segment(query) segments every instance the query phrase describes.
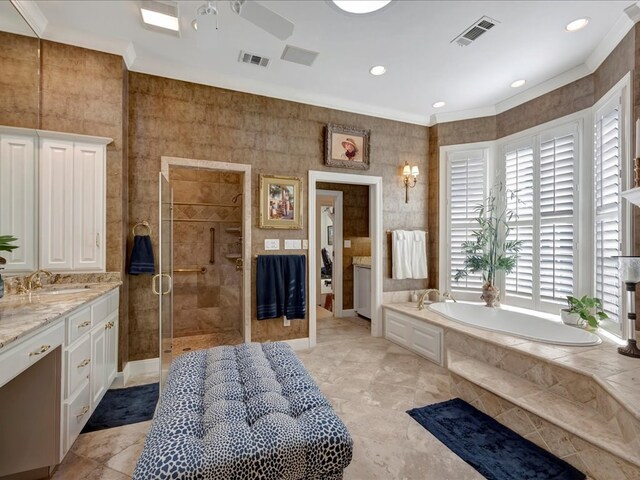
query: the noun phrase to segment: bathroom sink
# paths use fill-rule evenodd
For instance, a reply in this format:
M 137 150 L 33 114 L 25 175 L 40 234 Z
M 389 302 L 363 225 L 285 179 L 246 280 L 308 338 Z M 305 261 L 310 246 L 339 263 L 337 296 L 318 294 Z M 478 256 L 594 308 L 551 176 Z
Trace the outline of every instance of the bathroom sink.
M 77 287 L 62 287 L 64 286 L 56 287 L 52 287 L 44 288 L 36 293 L 43 295 L 56 295 L 71 294 L 87 292 L 90 288 L 89 286 Z

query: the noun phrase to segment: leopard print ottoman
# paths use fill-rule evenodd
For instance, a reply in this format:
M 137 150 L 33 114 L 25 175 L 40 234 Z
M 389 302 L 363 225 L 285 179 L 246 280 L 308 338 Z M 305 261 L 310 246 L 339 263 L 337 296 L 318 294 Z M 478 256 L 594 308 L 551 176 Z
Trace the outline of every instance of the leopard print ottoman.
M 254 343 L 220 347 L 184 354 L 174 360 L 142 453 L 133 475 L 133 480 L 176 479 L 247 480 L 339 480 L 351 460 L 353 442 L 347 430 L 300 361 L 286 342 Z

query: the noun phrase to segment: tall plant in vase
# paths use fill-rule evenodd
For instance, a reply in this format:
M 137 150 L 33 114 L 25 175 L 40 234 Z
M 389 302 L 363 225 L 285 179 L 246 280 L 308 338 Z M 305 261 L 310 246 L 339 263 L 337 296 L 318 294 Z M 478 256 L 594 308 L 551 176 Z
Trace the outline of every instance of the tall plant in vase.
M 484 203 L 477 205 L 474 210 L 477 214 L 476 221 L 479 227 L 472 232 L 475 239 L 462 243 L 462 250 L 465 255 L 464 268 L 457 270 L 455 277 L 456 282 L 470 274 L 482 273 L 483 282 L 482 293 L 481 297 L 488 307 L 499 306 L 499 289 L 495 286 L 497 272 L 503 271 L 507 274 L 511 273 L 516 265 L 522 245 L 522 240 L 509 239 L 509 234 L 511 230 L 509 223 L 518 218 L 515 212 L 499 201 L 500 197 L 508 197 L 519 202 L 514 192 L 506 190 L 502 183 L 492 187 Z

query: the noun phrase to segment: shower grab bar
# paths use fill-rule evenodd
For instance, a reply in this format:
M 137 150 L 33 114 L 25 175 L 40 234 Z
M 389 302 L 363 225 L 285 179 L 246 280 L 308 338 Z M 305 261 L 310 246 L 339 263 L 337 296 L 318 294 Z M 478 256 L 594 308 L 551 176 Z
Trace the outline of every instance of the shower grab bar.
M 210 258 L 209 263 L 211 264 L 215 264 L 215 228 L 210 228 L 211 239 L 210 250 Z
M 177 273 L 198 272 L 203 274 L 206 273 L 206 267 L 202 266 L 204 267 L 196 268 L 182 268 L 174 269 L 173 272 Z

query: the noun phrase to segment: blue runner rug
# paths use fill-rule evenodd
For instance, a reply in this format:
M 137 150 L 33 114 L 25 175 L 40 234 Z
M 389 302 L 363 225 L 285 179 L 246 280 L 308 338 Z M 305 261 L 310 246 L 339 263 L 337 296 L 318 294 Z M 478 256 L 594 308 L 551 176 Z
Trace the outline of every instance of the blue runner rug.
M 461 458 L 489 480 L 584 480 L 585 475 L 567 463 L 534 444 L 459 398 L 410 410 L 406 412 Z
M 85 426 L 81 433 L 85 433 L 146 421 L 152 419 L 159 396 L 159 383 L 154 383 L 119 389 L 108 390 Z

